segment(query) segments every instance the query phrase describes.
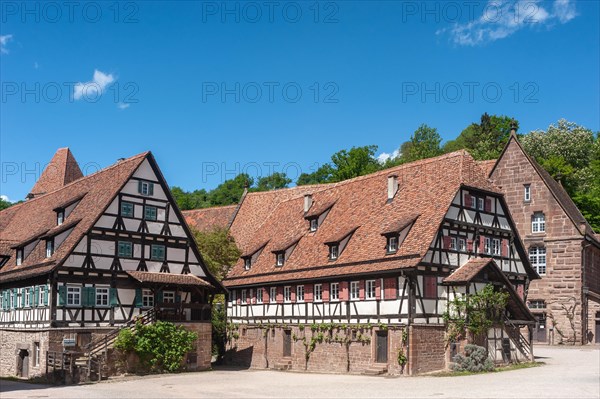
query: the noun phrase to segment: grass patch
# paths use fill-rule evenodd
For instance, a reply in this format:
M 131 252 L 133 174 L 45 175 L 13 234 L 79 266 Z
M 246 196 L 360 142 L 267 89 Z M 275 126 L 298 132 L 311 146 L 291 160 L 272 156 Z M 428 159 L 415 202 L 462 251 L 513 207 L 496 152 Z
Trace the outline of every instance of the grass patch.
M 508 371 L 530 368 L 537 367 L 541 366 L 545 364 L 544 362 L 525 362 L 523 363 L 517 363 L 511 364 L 504 366 L 498 367 L 493 370 L 488 372 L 484 371 L 479 372 L 461 371 L 445 371 L 429 374 L 430 376 L 443 377 L 449 377 L 464 376 L 493 373 Z

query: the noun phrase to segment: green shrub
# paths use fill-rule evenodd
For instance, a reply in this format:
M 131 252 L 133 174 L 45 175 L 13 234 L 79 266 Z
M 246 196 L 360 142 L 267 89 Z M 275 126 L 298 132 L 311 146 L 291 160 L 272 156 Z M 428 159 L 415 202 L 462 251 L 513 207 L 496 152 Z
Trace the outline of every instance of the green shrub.
M 193 349 L 193 345 L 197 338 L 197 334 L 186 330 L 181 326 L 177 326 L 172 323 L 159 321 L 154 324 L 148 325 L 137 324 L 135 334 L 129 329 L 123 329 L 119 334 L 114 346 L 118 350 L 122 352 L 129 352 L 134 351 L 138 356 L 143 367 L 149 371 L 158 372 L 175 372 L 180 370 L 184 356 Z
M 454 363 L 451 365 L 451 369 L 455 371 L 467 371 L 472 372 L 491 371 L 495 368 L 492 360 L 488 358 L 487 350 L 483 347 L 475 345 L 469 344 L 465 346 L 465 355 L 459 354 L 453 358 Z

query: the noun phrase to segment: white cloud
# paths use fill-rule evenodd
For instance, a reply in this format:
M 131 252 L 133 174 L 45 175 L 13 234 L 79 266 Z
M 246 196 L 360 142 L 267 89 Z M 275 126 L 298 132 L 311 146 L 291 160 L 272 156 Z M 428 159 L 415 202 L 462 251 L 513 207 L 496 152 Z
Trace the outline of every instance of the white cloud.
M 572 0 L 554 0 L 551 9 L 546 9 L 541 0 L 528 0 L 508 1 L 489 0 L 480 18 L 463 24 L 457 24 L 452 27 L 438 30 L 436 34 L 442 34 L 449 32 L 452 41 L 456 44 L 466 46 L 477 46 L 505 38 L 527 27 L 550 27 L 556 23 L 564 24 L 576 17 L 575 5 Z
M 89 82 L 81 83 L 82 82 L 77 83 L 74 87 L 74 99 L 78 100 L 84 97 L 89 100 L 95 101 L 101 94 L 105 91 L 106 87 L 113 83 L 115 79 L 112 74 L 106 74 L 98 70 L 94 70 L 93 80 Z
M 8 196 L 4 195 L 0 195 L 0 199 L 5 200 L 3 201 L 12 202 L 10 203 L 14 202 L 10 200 Z
M 12 34 L 7 34 L 9 35 L 0 35 L 0 53 L 4 54 L 8 54 L 9 52 L 7 48 L 6 47 L 7 43 L 12 40 L 13 36 Z
M 377 159 L 379 163 L 383 164 L 388 160 L 398 158 L 396 157 L 400 156 L 400 152 L 399 149 L 397 149 L 391 153 L 392 154 L 384 152 L 377 156 Z
M 128 103 L 119 103 L 117 106 L 118 108 L 122 110 L 126 109 L 130 107 L 130 104 Z

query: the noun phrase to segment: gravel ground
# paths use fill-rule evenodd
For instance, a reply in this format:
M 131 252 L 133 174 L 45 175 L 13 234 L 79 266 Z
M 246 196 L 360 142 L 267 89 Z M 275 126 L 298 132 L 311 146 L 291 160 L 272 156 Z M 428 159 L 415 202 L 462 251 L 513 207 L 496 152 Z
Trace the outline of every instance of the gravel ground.
M 241 370 L 219 370 L 199 373 L 119 379 L 89 385 L 52 387 L 0 380 L 0 398 L 213 398 L 423 398 L 427 397 L 442 398 L 600 398 L 600 349 L 596 347 L 571 348 L 545 347 L 535 347 L 537 360 L 547 363 L 539 367 L 489 374 L 455 377 L 435 377 L 431 376 L 390 378 L 347 375 L 311 374 L 288 372 Z

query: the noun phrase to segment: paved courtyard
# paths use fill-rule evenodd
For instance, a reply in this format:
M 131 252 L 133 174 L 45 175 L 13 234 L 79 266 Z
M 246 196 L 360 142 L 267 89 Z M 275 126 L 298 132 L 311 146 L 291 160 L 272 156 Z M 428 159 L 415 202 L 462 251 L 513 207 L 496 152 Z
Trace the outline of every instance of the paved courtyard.
M 155 376 L 122 380 L 113 380 L 91 385 L 52 387 L 0 380 L 0 398 L 229 398 L 337 398 L 521 398 L 600 398 L 600 351 L 598 347 L 570 348 L 536 347 L 537 361 L 544 361 L 546 366 L 489 374 L 458 377 L 430 377 L 394 378 L 340 375 L 311 374 L 245 370 L 239 371 L 225 370 L 164 376 Z

